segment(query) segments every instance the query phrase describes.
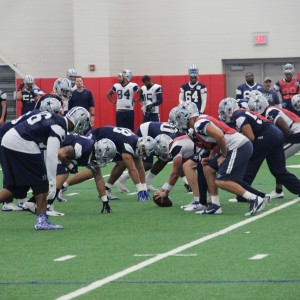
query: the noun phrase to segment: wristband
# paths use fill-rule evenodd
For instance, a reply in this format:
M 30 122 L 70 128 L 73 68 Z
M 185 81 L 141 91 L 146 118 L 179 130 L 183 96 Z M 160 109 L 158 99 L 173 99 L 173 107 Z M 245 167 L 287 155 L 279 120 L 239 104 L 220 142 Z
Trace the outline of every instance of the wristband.
M 172 187 L 169 183 L 165 183 L 162 187 L 162 189 L 163 189 L 169 192 L 173 189 L 173 185 Z
M 139 192 L 145 190 L 143 187 L 144 186 L 140 183 L 136 184 L 137 191 Z
M 99 197 L 101 198 L 102 202 L 108 202 L 108 200 L 107 195 Z

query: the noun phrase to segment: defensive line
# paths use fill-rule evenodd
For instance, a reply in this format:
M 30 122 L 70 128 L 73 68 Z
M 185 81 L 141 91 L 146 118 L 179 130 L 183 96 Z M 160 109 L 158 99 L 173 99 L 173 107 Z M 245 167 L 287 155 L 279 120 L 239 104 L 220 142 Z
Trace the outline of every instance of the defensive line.
M 106 284 L 121 278 L 136 271 L 140 270 L 161 260 L 179 253 L 198 245 L 217 237 L 221 236 L 230 232 L 243 226 L 251 223 L 262 218 L 294 204 L 299 202 L 300 198 L 298 197 L 293 200 L 279 206 L 271 209 L 256 216 L 248 218 L 244 220 L 237 223 L 213 233 L 171 250 L 148 259 L 121 271 L 114 274 L 106 277 L 102 279 L 95 281 L 87 286 L 76 290 L 72 292 L 62 296 L 55 300 L 70 300 L 94 290 Z

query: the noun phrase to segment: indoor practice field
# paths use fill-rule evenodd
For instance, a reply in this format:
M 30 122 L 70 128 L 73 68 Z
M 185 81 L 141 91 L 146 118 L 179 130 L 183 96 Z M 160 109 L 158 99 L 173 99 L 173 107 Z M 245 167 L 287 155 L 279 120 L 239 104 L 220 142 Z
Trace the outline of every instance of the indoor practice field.
M 80 299 L 216 299 L 300 299 L 300 248 L 299 221 L 300 202 L 294 200 L 298 197 L 284 189 L 285 198 L 272 200 L 265 211 L 258 213 L 253 217 L 244 217 L 249 205 L 242 203 L 229 203 L 228 198 L 234 198 L 232 194 L 220 191 L 223 215 L 202 216 L 182 211 L 179 206 L 192 201 L 192 195 L 187 193 L 180 178 L 170 195 L 174 206 L 170 208 L 160 208 L 151 201 L 138 203 L 136 194 L 120 194 L 114 187 L 112 191 L 122 199 L 118 201 L 111 201 L 112 214 L 100 215 L 102 205 L 92 180 L 69 188 L 65 193 L 68 203 L 55 203 L 55 210 L 66 213 L 64 217 L 51 217 L 52 222 L 66 226 L 63 230 L 47 231 L 34 231 L 35 216 L 27 212 L 0 212 L 1 224 L 0 299 L 72 299 L 76 296 Z M 255 187 L 266 192 L 272 191 L 276 183 L 264 163 L 254 183 Z M 299 163 L 300 157 L 296 155 L 287 161 L 288 170 L 300 177 Z M 160 187 L 165 182 L 172 165 L 170 163 L 161 174 L 154 179 L 153 186 Z M 112 164 L 102 170 L 103 175 L 109 175 Z M 136 189 L 130 180 L 126 184 L 132 193 Z M 199 241 L 197 246 L 187 245 L 193 241 Z M 93 283 L 97 282 L 88 289 L 78 290 Z M 177 248 L 186 244 L 184 252 Z M 65 260 L 64 256 L 73 256 Z M 63 261 L 54 261 L 60 257 Z M 113 275 L 105 281 L 101 280 Z

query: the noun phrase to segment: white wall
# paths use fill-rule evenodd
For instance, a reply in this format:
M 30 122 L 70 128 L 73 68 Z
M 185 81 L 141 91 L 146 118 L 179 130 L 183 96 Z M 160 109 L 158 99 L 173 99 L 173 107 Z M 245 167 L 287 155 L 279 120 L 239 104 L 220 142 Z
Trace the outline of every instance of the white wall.
M 64 76 L 68 68 L 73 67 L 74 62 L 73 27 L 72 0 L 9 0 L 0 0 L 1 17 L 0 18 L 0 59 L 2 54 L 19 68 L 23 73 L 32 75 L 36 77 L 55 77 Z
M 297 23 L 300 6 L 300 0 L 288 0 L 284 2 L 269 0 L 188 0 L 68 0 L 0 0 L 1 15 L 0 22 L 0 60 L 3 53 L 24 72 L 40 77 L 50 77 L 63 76 L 67 68 L 74 67 L 84 76 L 113 76 L 123 68 L 130 68 L 135 75 L 152 74 L 184 74 L 189 65 L 195 63 L 200 67 L 200 73 L 204 74 L 223 73 L 222 59 L 255 58 L 299 57 L 300 50 L 299 27 Z M 254 47 L 252 43 L 252 32 L 269 32 L 269 46 Z M 89 72 L 88 64 L 96 64 L 96 72 Z

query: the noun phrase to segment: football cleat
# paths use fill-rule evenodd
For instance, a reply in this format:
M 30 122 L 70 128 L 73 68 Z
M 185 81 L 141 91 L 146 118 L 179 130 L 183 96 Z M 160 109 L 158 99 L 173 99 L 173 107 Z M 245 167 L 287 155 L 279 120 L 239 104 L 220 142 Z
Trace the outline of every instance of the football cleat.
M 60 190 L 57 196 L 57 200 L 61 202 L 67 202 L 68 201 L 65 197 L 63 191 L 64 190 Z
M 113 194 L 112 195 L 111 189 L 106 187 L 106 191 L 108 199 L 109 200 L 120 200 L 120 198 L 119 198 Z
M 119 191 L 123 193 L 127 193 L 131 191 L 126 187 L 124 183 L 119 180 L 117 180 L 114 185 L 115 185 L 115 186 Z
M 159 190 L 152 185 L 151 184 L 147 184 L 147 190 L 151 192 L 155 192 Z
M 207 209 L 207 207 L 203 205 L 199 202 L 197 201 L 192 202 L 189 206 L 188 204 L 184 209 L 184 211 L 199 211 Z
M 36 204 L 32 202 L 29 201 L 25 202 L 22 206 L 23 210 L 28 211 L 34 214 L 36 214 Z
M 254 215 L 257 211 L 258 210 L 261 208 L 264 203 L 264 199 L 261 197 L 257 196 L 255 199 L 251 200 L 249 200 L 249 211 L 244 215 L 247 216 Z
M 43 214 L 42 214 L 37 217 L 37 221 L 34 227 L 37 230 L 48 230 L 63 229 L 63 226 L 61 225 L 56 225 L 49 222 L 47 215 Z
M 207 214 L 213 215 L 217 215 L 222 214 L 222 210 L 220 206 L 212 203 L 213 204 L 209 204 L 204 210 L 200 210 L 196 212 L 196 214 L 209 215 Z
M 10 212 L 11 211 L 20 211 L 24 210 L 22 208 L 18 206 L 13 203 L 4 203 L 2 209 L 2 211 Z
M 257 210 L 260 211 L 261 211 L 265 209 L 270 201 L 270 197 L 271 196 L 267 195 L 262 199 L 264 200 L 262 206 Z
M 267 194 L 270 198 L 271 199 L 284 198 L 284 194 L 283 191 L 280 193 L 275 192 L 277 191 L 273 191 L 271 192 L 268 194 Z
M 23 204 L 29 200 L 30 199 L 24 198 L 22 199 L 18 199 L 18 207 L 19 207 L 23 209 Z
M 47 210 L 46 212 L 47 216 L 52 216 L 56 217 L 60 216 L 64 216 L 65 214 L 54 210 L 54 206 L 52 205 L 47 205 Z

